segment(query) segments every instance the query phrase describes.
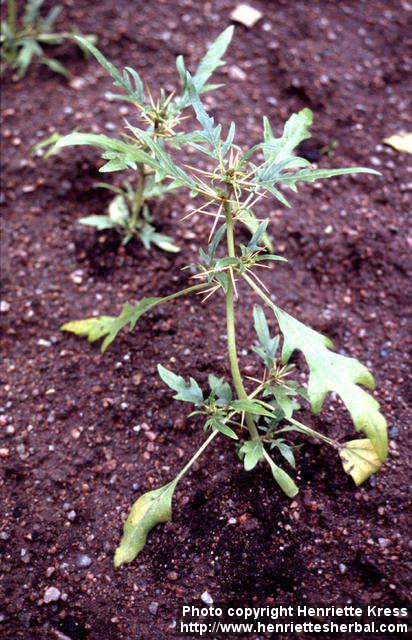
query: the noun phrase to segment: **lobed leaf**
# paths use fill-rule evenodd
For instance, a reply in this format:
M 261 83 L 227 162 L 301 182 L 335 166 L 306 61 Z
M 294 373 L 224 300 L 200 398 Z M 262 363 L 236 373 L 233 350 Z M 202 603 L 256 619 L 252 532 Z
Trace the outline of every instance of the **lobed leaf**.
M 230 386 L 223 377 L 218 378 L 211 373 L 208 377 L 208 381 L 212 394 L 214 394 L 223 406 L 227 405 L 231 402 L 232 398 L 232 392 Z
M 68 331 L 80 336 L 86 336 L 90 343 L 104 337 L 101 347 L 103 353 L 114 340 L 121 329 L 127 325 L 130 325 L 130 331 L 133 330 L 139 318 L 146 312 L 165 300 L 165 298 L 157 297 L 150 298 L 144 298 L 135 306 L 125 303 L 119 316 L 104 316 L 92 317 L 81 320 L 72 321 L 64 324 L 59 328 L 63 331 Z
M 122 74 L 92 43 L 89 38 L 78 36 L 74 36 L 75 39 L 79 46 L 93 55 L 99 63 L 109 74 L 113 78 L 115 86 L 123 87 L 131 101 L 135 102 L 142 103 L 144 99 L 143 83 L 138 73 L 130 67 L 126 67 Z M 128 74 L 130 74 L 134 81 L 134 87 L 132 84 Z
M 190 102 L 195 112 L 197 120 L 202 127 L 202 133 L 206 142 L 211 147 L 213 156 L 217 157 L 219 149 L 220 143 L 221 125 L 214 126 L 214 118 L 208 115 L 201 101 L 197 90 L 189 74 L 187 74 L 187 83 Z M 197 149 L 204 150 L 204 148 L 194 145 Z
M 203 403 L 203 394 L 197 382 L 191 377 L 189 379 L 189 383 L 186 383 L 183 377 L 175 374 L 160 364 L 157 365 L 158 373 L 167 386 L 177 392 L 177 394 L 173 396 L 174 399 L 194 403 Z
M 194 85 L 198 93 L 212 90 L 222 85 L 206 85 L 207 81 L 216 69 L 225 64 L 222 58 L 226 51 L 232 38 L 234 30 L 234 26 L 229 26 L 218 36 L 201 60 L 195 73 L 192 79 Z M 176 60 L 176 66 L 183 83 L 184 87 L 182 94 L 177 100 L 177 104 L 180 110 L 186 107 L 190 104 L 190 100 L 187 82 L 187 71 L 184 62 L 183 56 L 178 56 Z
M 238 452 L 240 457 L 243 458 L 243 462 L 245 470 L 248 471 L 252 470 L 257 464 L 260 461 L 264 458 L 263 446 L 260 440 L 251 440 L 243 443 Z
M 276 138 L 273 133 L 270 123 L 266 116 L 263 119 L 264 140 L 265 144 L 263 149 L 265 160 L 271 163 L 278 163 L 283 160 L 289 158 L 292 154 L 294 149 L 304 140 L 310 137 L 310 128 L 313 122 L 313 113 L 309 108 L 305 108 L 300 111 L 292 115 L 285 123 L 283 133 L 280 138 Z
M 367 368 L 354 358 L 344 356 L 330 350 L 333 346 L 331 341 L 325 336 L 306 326 L 273 304 L 274 311 L 284 338 L 282 353 L 282 361 L 287 362 L 294 350 L 299 350 L 303 353 L 310 370 L 308 389 L 308 395 L 312 409 L 316 414 L 320 411 L 328 391 L 335 391 L 340 397 L 348 409 L 357 431 L 363 431 L 371 441 L 381 461 L 387 457 L 387 425 L 384 417 L 379 410 L 379 403 L 358 385 L 362 385 L 370 389 L 374 389 L 374 378 Z

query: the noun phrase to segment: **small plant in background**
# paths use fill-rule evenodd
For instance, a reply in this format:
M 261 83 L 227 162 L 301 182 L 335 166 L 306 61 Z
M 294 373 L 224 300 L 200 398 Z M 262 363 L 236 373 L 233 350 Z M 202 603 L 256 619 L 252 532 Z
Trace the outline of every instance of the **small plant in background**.
M 8 7 L 6 20 L 1 22 L 1 70 L 8 68 L 16 70 L 19 76 L 23 77 L 31 63 L 36 61 L 47 66 L 52 70 L 66 77 L 70 76 L 69 71 L 59 60 L 46 56 L 43 50 L 43 46 L 59 45 L 66 39 L 72 39 L 77 32 L 74 28 L 71 32 L 53 32 L 53 25 L 63 9 L 61 5 L 54 6 L 44 18 L 39 13 L 45 0 L 26 0 L 23 16 L 19 21 L 18 14 L 17 0 L 8 0 Z M 86 42 L 95 42 L 97 37 L 91 35 L 82 37 Z M 82 42 L 77 42 L 83 51 L 87 51 L 83 46 Z
M 153 244 L 166 251 L 175 252 L 180 251 L 171 237 L 158 233 L 153 225 L 153 217 L 150 211 L 148 201 L 180 186 L 178 181 L 167 182 L 159 176 L 153 163 L 151 144 L 156 142 L 156 148 L 164 149 L 166 143 L 177 149 L 190 142 L 194 142 L 193 134 L 189 136 L 177 131 L 185 117 L 182 112 L 190 105 L 184 59 L 180 55 L 176 60 L 176 66 L 183 84 L 182 92 L 176 96 L 174 91 L 168 95 L 162 87 L 155 100 L 149 88 L 145 88 L 142 79 L 134 69 L 127 67 L 121 72 L 94 46 L 79 36 L 77 41 L 92 54 L 113 79 L 115 86 L 123 90 L 123 94 L 109 94 L 107 98 L 124 100 L 134 105 L 140 118 L 146 125 L 146 135 L 145 140 L 136 135 L 134 127 L 126 121 L 126 132 L 115 138 L 103 135 L 74 132 L 65 136 L 55 134 L 35 146 L 34 150 L 49 146 L 46 157 L 52 155 L 62 148 L 78 145 L 91 145 L 103 151 L 102 158 L 107 161 L 99 171 L 112 172 L 133 169 L 136 176 L 134 186 L 125 181 L 122 189 L 105 183 L 101 185 L 117 194 L 110 204 L 107 215 L 93 215 L 79 219 L 80 223 L 100 229 L 116 228 L 122 236 L 124 245 L 134 237 L 138 237 L 147 249 Z M 222 58 L 232 38 L 234 27 L 228 27 L 219 35 L 200 62 L 192 80 L 198 92 L 202 93 L 216 89 L 221 85 L 208 84 L 208 80 L 214 71 L 224 64 Z
M 132 561 L 144 546 L 149 532 L 156 524 L 170 520 L 172 497 L 177 483 L 216 437 L 225 437 L 237 444 L 237 452 L 248 472 L 261 463 L 268 465 L 275 481 L 288 497 L 296 496 L 298 488 L 291 474 L 295 468 L 296 438 L 306 436 L 327 444 L 341 459 L 344 469 L 358 485 L 378 470 L 387 455 L 387 425 L 376 400 L 362 388 L 374 389 L 374 381 L 370 372 L 358 360 L 336 353 L 330 340 L 293 317 L 273 302 L 257 271 L 287 261 L 284 257 L 268 252 L 265 240 L 269 220 L 256 220 L 254 212 L 260 199 L 270 194 L 286 206 L 290 206 L 281 188 L 288 187 L 296 192 L 298 183 L 347 174 L 365 172 L 378 173 L 365 168 L 313 169 L 308 161 L 293 154 L 297 146 L 309 136 L 312 114 L 307 108 L 291 116 L 286 123 L 281 138 L 275 136 L 268 120 L 264 117 L 262 142 L 245 151 L 234 144 L 235 124 L 231 124 L 227 137 L 223 139 L 221 125 L 216 125 L 202 105 L 197 88 L 188 75 L 185 86 L 201 129 L 186 137 L 200 153 L 208 157 L 212 166 L 208 172 L 193 168 L 190 172 L 175 164 L 160 142 L 146 132 L 133 127 L 133 135 L 151 150 L 150 160 L 156 179 L 184 187 L 205 200 L 193 213 L 207 214 L 213 221 L 208 246 L 200 254 L 194 277 L 198 284 L 164 297 L 143 298 L 136 306 L 125 304 L 119 316 L 103 316 L 67 323 L 61 329 L 86 336 L 92 341 L 103 338 L 102 350 L 106 349 L 123 327 L 129 325 L 131 331 L 141 316 L 157 306 L 194 291 L 216 305 L 218 295 L 225 299 L 228 359 L 231 375 L 231 381 L 209 374 L 207 391 L 193 378 L 186 379 L 159 363 L 158 369 L 161 379 L 175 392 L 174 399 L 194 405 L 190 415 L 202 417 L 207 438 L 192 458 L 171 482 L 143 495 L 135 502 L 125 523 L 123 537 L 113 559 L 116 566 Z M 243 316 L 247 311 L 241 300 L 240 283 L 246 283 L 276 318 L 281 334 L 272 336 L 262 307 L 255 305 L 253 314 L 258 343 L 252 347 L 261 362 L 261 375 L 246 384 L 239 367 L 236 340 L 235 304 L 239 305 Z M 294 417 L 302 402 L 308 401 L 313 412 L 319 412 L 329 391 L 336 393 L 348 410 L 356 430 L 364 433 L 364 438 L 340 442 L 308 427 Z M 310 370 L 306 388 L 294 378 L 295 368 L 289 359 L 296 350 L 302 353 Z M 247 244 L 236 244 L 236 228 L 243 223 L 255 219 L 256 228 Z M 117 160 L 126 164 L 129 160 L 130 146 L 117 156 Z M 283 343 L 279 355 L 280 336 Z

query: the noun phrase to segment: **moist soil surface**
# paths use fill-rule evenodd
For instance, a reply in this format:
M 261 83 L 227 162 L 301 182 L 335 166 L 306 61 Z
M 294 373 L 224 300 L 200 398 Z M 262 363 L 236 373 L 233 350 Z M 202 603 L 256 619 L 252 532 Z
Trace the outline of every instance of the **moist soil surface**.
M 186 418 L 187 406 L 174 400 L 155 370 L 159 362 L 204 384 L 209 373 L 228 376 L 223 298 L 215 297 L 208 306 L 195 295 L 158 308 L 143 317 L 134 333 L 123 332 L 104 355 L 83 339 L 58 331 L 62 322 L 99 313 L 119 313 L 122 303 L 187 287 L 188 274 L 180 268 L 194 261 L 197 249 L 205 243 L 211 223 L 202 216 L 179 221 L 188 208 L 187 194 L 170 194 L 153 207 L 159 229 L 174 236 L 183 249 L 177 256 L 143 248 L 138 242 L 122 247 L 116 234 L 98 233 L 77 224 L 77 218 L 106 210 L 110 194 L 95 187 L 102 162 L 94 149 L 77 147 L 47 160 L 29 157 L 29 147 L 56 130 L 63 133 L 76 129 L 112 134 L 125 118 L 138 123 L 133 107 L 104 99 L 112 83 L 94 59 L 85 60 L 75 46 L 65 43 L 55 53 L 74 73 L 70 84 L 44 67 L 32 66 L 23 81 L 6 74 L 3 84 L 3 238 L 2 251 L 3 399 L 1 411 L 1 638 L 116 640 L 173 638 L 182 603 L 196 602 L 206 590 L 215 602 L 257 605 L 298 603 L 404 605 L 408 599 L 407 528 L 407 335 L 405 305 L 407 285 L 407 157 L 382 144 L 383 138 L 408 128 L 405 49 L 408 3 L 388 1 L 252 1 L 264 16 L 251 30 L 238 25 L 224 66 L 214 77 L 226 85 L 205 99 L 225 128 L 235 117 L 239 145 L 260 141 L 262 116 L 266 114 L 279 134 L 285 117 L 305 106 L 315 110 L 313 135 L 300 152 L 321 167 L 361 165 L 378 169 L 383 176 L 356 175 L 301 187 L 290 210 L 265 200 L 260 211 L 269 216 L 276 249 L 290 261 L 262 274 L 281 307 L 330 337 L 340 352 L 358 357 L 375 373 L 378 399 L 390 425 L 390 456 L 379 474 L 357 489 L 328 448 L 309 441 L 297 455 L 299 494 L 291 501 L 282 495 L 265 467 L 245 473 L 230 440 L 221 437 L 178 486 L 173 503 L 173 522 L 154 529 L 144 550 L 132 564 L 114 570 L 112 559 L 130 503 L 141 493 L 169 481 L 205 438 L 200 420 Z M 57 26 L 63 30 L 74 24 L 84 33 L 97 33 L 101 50 L 118 66 L 131 65 L 141 72 L 155 94 L 159 82 L 171 90 L 177 83 L 174 58 L 181 53 L 192 70 L 209 43 L 229 23 L 235 1 L 67 1 Z M 261 371 L 253 351 L 252 292 L 241 286 L 237 318 L 241 367 L 246 375 L 257 376 Z M 347 410 L 332 396 L 318 418 L 303 410 L 302 419 L 330 436 L 344 440 L 355 436 Z M 51 586 L 59 590 L 59 600 L 46 603 L 43 594 Z M 339 144 L 329 156 L 323 149 L 335 141 Z

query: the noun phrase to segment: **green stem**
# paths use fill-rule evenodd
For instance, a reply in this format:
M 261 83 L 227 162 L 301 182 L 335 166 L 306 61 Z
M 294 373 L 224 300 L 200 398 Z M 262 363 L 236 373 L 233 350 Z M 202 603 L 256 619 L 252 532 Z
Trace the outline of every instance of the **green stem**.
M 228 348 L 228 352 L 233 382 L 237 395 L 239 399 L 246 399 L 248 398 L 240 372 L 237 354 L 235 325 L 234 304 L 234 289 L 232 280 L 229 276 L 226 297 L 227 342 Z M 230 208 L 230 203 L 225 202 L 226 229 L 227 245 L 229 257 L 235 257 L 234 237 L 232 216 Z M 259 434 L 255 424 L 251 415 L 246 414 L 245 418 L 250 435 L 253 440 L 259 439 Z
M 9 27 L 14 36 L 16 34 L 17 26 L 17 4 L 16 0 L 8 0 L 8 10 L 7 23 Z
M 286 418 L 285 419 L 292 424 L 297 426 L 301 432 L 305 433 L 305 434 L 314 438 L 322 441 L 328 444 L 334 448 L 339 448 L 339 444 L 337 441 L 330 438 L 322 434 L 298 421 L 293 418 Z
M 190 468 L 216 436 L 218 435 L 219 431 L 212 431 L 208 437 L 188 462 L 178 474 L 172 482 L 176 483 L 187 473 Z
M 143 165 L 139 165 L 139 172 L 138 185 L 133 199 L 132 206 L 132 212 L 129 223 L 131 230 L 135 230 L 136 223 L 144 201 L 144 195 L 146 176 L 145 170 Z
M 184 295 L 188 294 L 192 292 L 199 291 L 209 286 L 209 283 L 203 282 L 204 283 L 197 284 L 164 297 L 159 300 L 157 304 L 162 304 L 166 302 L 170 301 Z M 155 304 L 152 306 L 157 306 Z

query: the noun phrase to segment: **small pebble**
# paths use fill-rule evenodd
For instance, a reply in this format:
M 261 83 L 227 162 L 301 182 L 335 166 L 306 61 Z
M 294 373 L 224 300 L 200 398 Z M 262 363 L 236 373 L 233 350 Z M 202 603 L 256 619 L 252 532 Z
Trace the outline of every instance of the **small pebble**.
M 57 588 L 53 587 L 49 587 L 45 590 L 43 598 L 45 603 L 55 602 L 56 601 L 60 599 L 61 593 Z
M 5 300 L 1 300 L 0 303 L 0 312 L 3 313 L 7 313 L 10 309 L 10 303 L 9 303 Z
M 67 513 L 67 517 L 70 521 L 74 521 L 76 517 L 77 514 L 76 513 L 74 510 L 72 510 Z
M 230 16 L 231 20 L 239 23 L 249 28 L 252 27 L 259 21 L 263 14 L 256 9 L 246 4 L 240 4 L 231 12 Z
M 230 66 L 228 70 L 228 75 L 230 79 L 237 81 L 243 81 L 245 80 L 247 76 L 246 74 L 240 67 L 236 66 Z
M 154 601 L 150 603 L 148 607 L 150 613 L 154 615 L 156 615 L 159 607 L 159 603 Z
M 92 560 L 88 555 L 84 554 L 78 554 L 76 558 L 76 566 L 80 568 L 84 568 L 88 567 L 92 564 Z
M 339 565 L 339 570 L 341 574 L 345 574 L 347 571 L 347 566 L 345 564 L 341 563 Z
M 212 597 L 209 593 L 208 591 L 204 591 L 201 596 L 201 600 L 207 605 L 209 606 L 213 604 L 214 601 Z
M 49 347 L 51 346 L 51 342 L 48 340 L 40 338 L 37 342 L 37 345 L 40 346 Z
M 381 548 L 386 548 L 390 543 L 390 541 L 388 539 L 381 537 L 379 538 L 378 539 L 378 543 Z

